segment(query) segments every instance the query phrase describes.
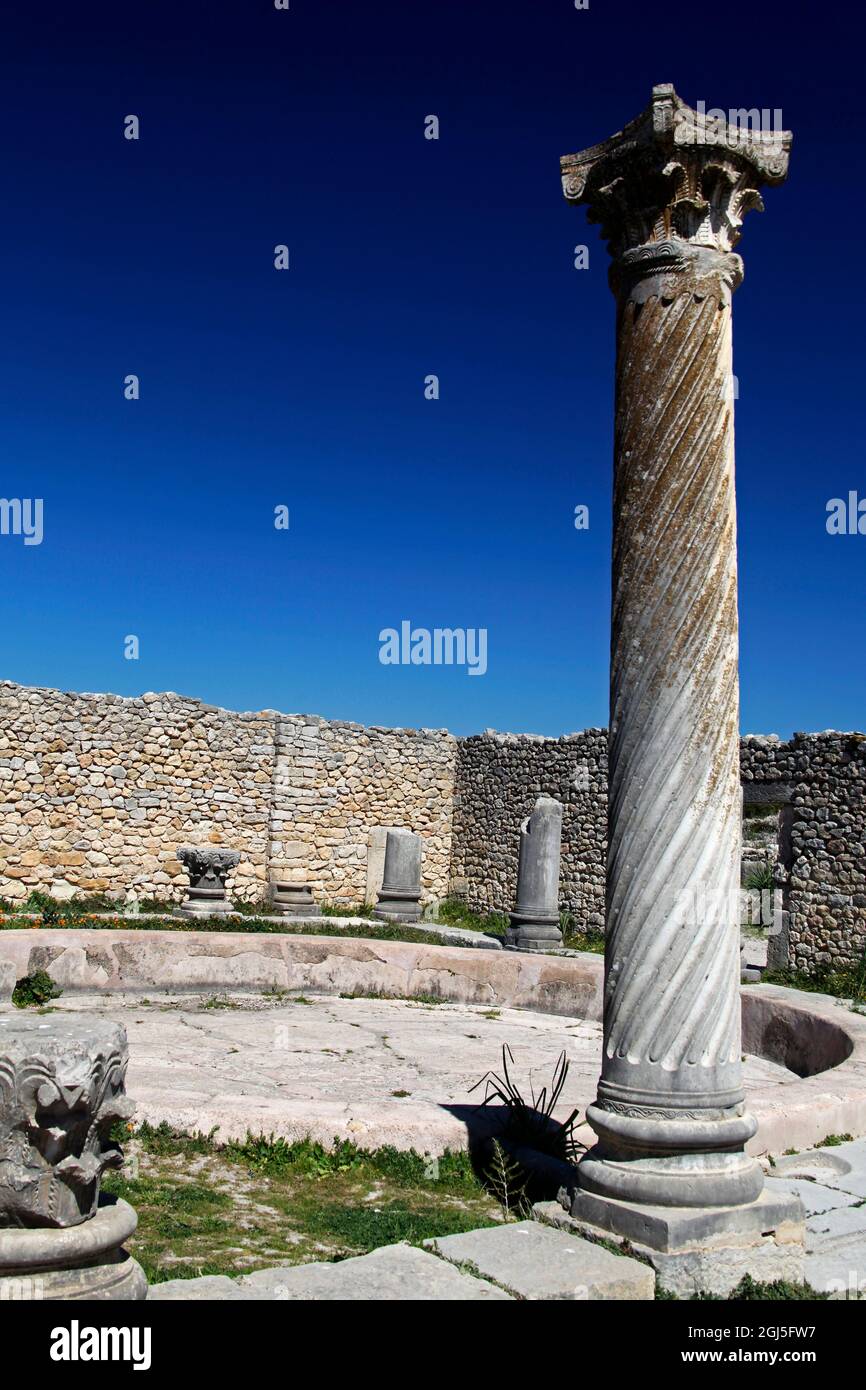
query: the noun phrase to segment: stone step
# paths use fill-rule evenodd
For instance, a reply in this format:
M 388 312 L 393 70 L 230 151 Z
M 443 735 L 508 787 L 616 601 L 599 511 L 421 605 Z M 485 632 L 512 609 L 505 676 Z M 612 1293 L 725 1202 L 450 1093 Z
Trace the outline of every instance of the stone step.
M 655 1288 L 655 1272 L 647 1265 L 624 1255 L 615 1254 L 598 1244 L 578 1236 L 553 1229 L 533 1220 L 524 1221 L 425 1241 L 425 1246 L 454 1264 L 496 1284 L 518 1299 L 531 1300 L 653 1300 Z

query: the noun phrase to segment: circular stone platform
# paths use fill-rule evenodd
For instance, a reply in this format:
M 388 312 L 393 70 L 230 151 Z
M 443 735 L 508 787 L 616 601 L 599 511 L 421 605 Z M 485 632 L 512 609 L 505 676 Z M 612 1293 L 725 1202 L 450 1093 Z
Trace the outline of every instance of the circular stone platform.
M 312 996 L 278 1003 L 237 995 L 213 999 L 115 1003 L 105 997 L 83 996 L 59 1003 L 64 1010 L 96 1010 L 126 1026 L 131 1052 L 126 1088 L 136 1104 L 136 1119 L 207 1132 L 218 1126 L 217 1141 L 261 1133 L 291 1139 L 309 1136 L 329 1145 L 335 1138 L 350 1139 L 365 1149 L 389 1144 L 433 1154 L 467 1147 L 471 1132 L 485 1133 L 496 1113 L 476 1113 L 483 1091 L 469 1091 L 488 1069 L 500 1070 L 503 1043 L 513 1050 L 513 1076 L 528 1097 L 530 1076 L 537 1090 L 549 1083 L 559 1054 L 564 1048 L 571 1064 L 558 1115 L 564 1118 L 575 1106 L 582 1114 L 595 1093 L 601 1058 L 601 1024 L 522 1010 L 459 1004 L 427 1004 L 398 1000 Z M 774 1062 L 747 1056 L 745 1067 L 746 1088 L 784 1086 L 794 1074 Z M 591 1143 L 588 1128 L 578 1136 Z

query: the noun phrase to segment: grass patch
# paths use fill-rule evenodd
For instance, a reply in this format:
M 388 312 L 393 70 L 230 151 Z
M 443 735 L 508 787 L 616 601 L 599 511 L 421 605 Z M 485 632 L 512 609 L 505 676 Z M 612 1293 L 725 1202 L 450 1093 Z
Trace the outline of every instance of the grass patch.
M 418 1245 L 429 1238 L 475 1230 L 478 1225 L 477 1215 L 473 1210 L 430 1204 L 412 1205 L 398 1198 L 381 1207 L 359 1206 L 344 1206 L 339 1203 L 328 1203 L 310 1210 L 306 1216 L 306 1228 L 314 1235 L 360 1252 L 403 1241 Z
M 743 820 L 760 820 L 778 816 L 786 803 L 767 802 L 769 803 L 751 803 L 743 807 Z
M 775 891 L 775 883 L 774 866 L 770 862 L 766 863 L 748 873 L 744 885 L 745 889 L 755 891 Z
M 729 1294 L 721 1294 L 701 1293 L 693 1295 L 689 1301 L 824 1301 L 830 1298 L 828 1293 L 820 1292 L 805 1283 L 801 1284 L 783 1280 L 767 1283 L 756 1281 L 747 1274 Z M 669 1299 L 677 1296 L 661 1291 L 656 1297 Z
M 313 1140 L 288 1141 L 260 1136 L 218 1145 L 215 1130 L 208 1134 L 179 1132 L 164 1124 L 154 1127 L 143 1123 L 127 1141 L 128 1156 L 125 1170 L 105 1176 L 103 1188 L 132 1202 L 138 1213 L 140 1225 L 128 1244 L 152 1283 L 210 1273 L 236 1275 L 262 1268 L 344 1258 L 402 1240 L 418 1244 L 431 1237 L 496 1224 L 501 1218 L 499 1207 L 476 1176 L 467 1153 L 446 1153 L 437 1160 L 388 1147 L 368 1152 L 347 1141 L 337 1141 L 328 1149 Z
M 563 945 L 569 949 L 603 954 L 605 947 L 605 934 L 603 928 L 590 925 L 580 926 L 572 914 L 564 910 L 560 915 L 560 928 L 563 939 Z
M 470 944 L 458 939 L 451 939 L 432 931 L 422 931 L 408 924 L 387 922 L 377 919 L 354 923 L 346 932 L 322 923 L 287 923 L 238 914 L 205 918 L 101 916 L 80 910 L 78 905 L 70 901 L 42 913 L 40 922 L 21 917 L 24 907 L 11 912 L 0 912 L 0 930 L 15 930 L 47 927 L 72 930 L 77 929 L 141 931 L 154 930 L 178 932 L 234 932 L 260 934 L 318 936 L 332 937 L 342 935 L 363 939 L 400 941 L 429 945 L 464 947 Z M 323 915 L 334 917 L 353 914 L 335 912 Z
M 450 1002 L 439 996 L 423 992 L 411 995 L 403 995 L 377 990 L 358 990 L 351 992 L 341 993 L 338 997 L 346 999 L 394 1000 L 429 1005 L 440 1005 Z
M 325 903 L 318 909 L 321 916 L 329 917 L 350 917 L 370 919 L 374 919 L 375 906 L 371 903 L 366 903 L 343 905 L 339 904 Z
M 436 923 L 503 937 L 510 923 L 507 914 L 501 912 L 479 913 L 473 911 L 458 898 L 446 898 L 440 902 L 435 919 Z
M 810 972 L 787 967 L 763 972 L 762 983 L 770 983 L 804 991 L 821 993 L 848 1000 L 856 1004 L 866 1003 L 866 951 L 857 964 L 834 969 L 828 964 L 821 964 Z
M 449 898 L 440 902 L 435 922 L 439 924 L 460 927 L 503 938 L 510 923 L 508 915 L 502 912 L 478 913 L 471 910 L 459 899 Z M 563 945 L 570 949 L 604 954 L 604 931 L 600 928 L 590 926 L 580 927 L 570 912 L 562 912 L 560 916 L 560 926 L 563 937 Z

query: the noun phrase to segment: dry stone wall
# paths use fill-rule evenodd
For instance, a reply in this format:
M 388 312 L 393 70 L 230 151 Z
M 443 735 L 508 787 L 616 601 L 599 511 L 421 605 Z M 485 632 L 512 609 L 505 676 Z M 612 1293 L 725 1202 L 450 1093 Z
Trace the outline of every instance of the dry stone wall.
M 560 903 L 584 926 L 603 926 L 606 837 L 606 732 L 597 728 L 557 739 L 490 733 L 458 740 L 443 730 L 388 729 L 269 711 L 237 714 L 170 693 L 130 697 L 67 693 L 0 682 L 0 896 L 21 901 L 35 888 L 66 897 L 75 892 L 182 899 L 188 879 L 174 852 L 183 843 L 224 845 L 241 851 L 242 860 L 228 888 L 235 901 L 258 901 L 272 876 L 312 884 L 317 901 L 358 902 L 366 896 L 376 828 L 403 825 L 424 838 L 424 900 L 457 892 L 476 910 L 509 910 L 514 904 L 520 825 L 541 793 L 556 797 L 564 806 Z M 854 965 L 866 951 L 866 736 L 829 731 L 780 739 L 750 736 L 741 740 L 741 774 L 745 804 L 761 823 L 778 814 L 778 875 L 783 891 L 784 930 L 770 939 L 770 962 L 813 970 L 822 965 Z
M 810 972 L 823 965 L 837 967 L 857 965 L 866 951 L 866 735 L 828 731 L 814 734 L 798 733 L 786 743 L 771 737 L 745 737 L 741 743 L 741 772 L 745 803 L 759 806 L 762 800 L 781 806 L 779 847 L 784 914 L 783 931 L 769 940 L 769 961 L 776 965 L 788 964 Z
M 782 895 L 782 930 L 768 938 L 770 964 L 792 965 L 810 972 L 825 964 L 837 967 L 857 964 L 866 952 L 866 735 L 828 731 L 815 734 L 799 733 L 785 743 L 774 736 L 744 736 L 739 749 L 745 807 L 778 815 L 778 878 Z M 582 925 L 603 925 L 607 799 L 606 731 L 590 730 L 556 740 L 490 733 L 461 741 L 455 792 L 453 884 L 470 906 L 480 910 L 508 910 L 514 901 L 520 823 L 542 791 L 564 802 L 561 904 Z
M 508 911 L 513 907 L 516 889 L 520 823 L 531 813 L 537 796 L 544 794 L 558 799 L 564 806 L 560 886 L 560 906 L 573 913 L 581 926 L 604 927 L 607 771 L 607 731 L 593 729 L 556 739 L 488 732 L 461 740 L 456 779 L 452 886 L 474 910 Z
M 283 879 L 310 882 L 318 901 L 359 902 L 365 898 L 370 834 L 375 826 L 404 827 L 423 836 L 422 889 L 424 900 L 444 897 L 448 889 L 452 843 L 452 813 L 457 740 L 445 731 L 380 728 L 303 716 L 280 716 L 277 721 L 277 746 L 270 848 L 272 873 Z
M 65 897 L 74 892 L 181 898 L 188 879 L 174 852 L 181 844 L 225 844 L 241 850 L 243 857 L 234 879 L 234 893 L 241 898 L 259 898 L 265 883 L 274 756 L 274 720 L 270 714 L 236 714 L 169 693 L 131 699 L 102 694 L 75 694 L 0 683 L 0 895 L 16 900 L 37 889 Z
M 358 902 L 365 897 L 368 833 L 376 824 L 403 825 L 425 836 L 424 890 L 427 897 L 444 897 L 448 885 L 456 740 L 445 732 L 377 729 L 270 711 L 237 714 L 170 693 L 133 698 L 69 693 L 2 682 L 0 686 L 0 896 L 21 901 L 34 889 L 69 897 L 74 892 L 182 899 L 188 879 L 174 852 L 180 844 L 221 844 L 242 851 L 241 863 L 229 883 L 230 897 L 253 902 L 264 896 L 269 875 L 311 882 L 319 900 Z

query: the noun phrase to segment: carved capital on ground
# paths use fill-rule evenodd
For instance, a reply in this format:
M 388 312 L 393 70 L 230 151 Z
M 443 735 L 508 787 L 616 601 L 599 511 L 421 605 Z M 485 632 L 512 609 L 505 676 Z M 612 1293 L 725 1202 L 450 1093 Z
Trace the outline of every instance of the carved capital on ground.
M 188 846 L 177 848 L 177 860 L 186 867 L 192 884 L 196 886 L 217 888 L 224 886 L 228 874 L 239 864 L 240 852 L 226 848 L 202 846 Z
M 124 1092 L 128 1053 L 125 1029 L 110 1022 L 78 1016 L 43 1017 L 0 1018 L 0 1228 L 69 1227 L 85 1221 L 95 1214 L 102 1171 L 120 1164 L 122 1154 L 110 1135 L 117 1122 L 129 1120 L 134 1108 Z

